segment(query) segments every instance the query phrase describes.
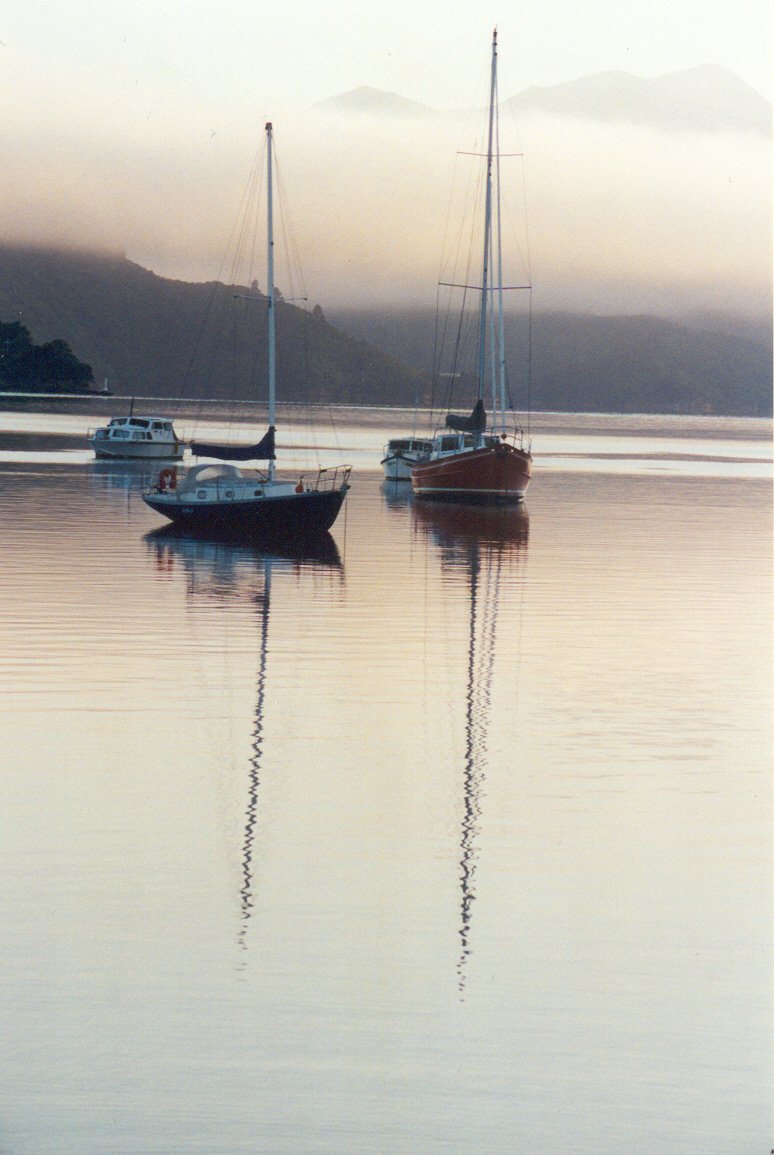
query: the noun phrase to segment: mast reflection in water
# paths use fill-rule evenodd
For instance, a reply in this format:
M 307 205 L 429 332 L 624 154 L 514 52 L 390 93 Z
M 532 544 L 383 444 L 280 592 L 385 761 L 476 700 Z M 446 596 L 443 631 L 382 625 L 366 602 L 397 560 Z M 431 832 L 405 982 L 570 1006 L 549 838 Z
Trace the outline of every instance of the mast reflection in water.
M 460 950 L 457 968 L 459 992 L 464 996 L 467 962 L 472 952 L 471 943 L 472 904 L 476 897 L 475 876 L 478 858 L 477 838 L 480 830 L 483 786 L 486 774 L 495 659 L 498 609 L 502 582 L 507 573 L 511 589 L 514 577 L 521 586 L 527 552 L 530 518 L 524 506 L 507 509 L 478 506 L 417 502 L 412 508 L 415 529 L 424 534 L 440 551 L 442 566 L 463 570 L 467 578 L 469 613 L 467 644 L 463 769 L 462 774 L 462 812 L 459 826 Z
M 246 951 L 248 926 L 254 905 L 253 889 L 255 840 L 264 746 L 264 718 L 267 684 L 272 577 L 275 572 L 293 576 L 297 585 L 308 571 L 320 568 L 342 573 L 342 564 L 335 541 L 328 532 L 295 542 L 285 542 L 269 551 L 238 538 L 211 540 L 184 534 L 172 527 L 163 527 L 146 535 L 145 540 L 155 555 L 157 568 L 167 574 L 173 573 L 179 563 L 186 577 L 186 593 L 189 598 L 249 601 L 257 606 L 258 626 L 258 656 L 255 705 L 250 743 L 251 752 L 247 774 L 247 789 L 240 860 L 241 882 L 239 891 L 241 922 L 238 939 L 240 948 Z

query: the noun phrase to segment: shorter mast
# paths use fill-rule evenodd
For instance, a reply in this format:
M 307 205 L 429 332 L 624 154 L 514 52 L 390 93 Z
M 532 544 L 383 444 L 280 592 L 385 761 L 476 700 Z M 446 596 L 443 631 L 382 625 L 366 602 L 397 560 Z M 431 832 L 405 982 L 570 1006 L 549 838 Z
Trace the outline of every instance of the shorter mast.
M 271 435 L 275 432 L 276 345 L 275 312 L 273 216 L 273 171 L 272 148 L 272 122 L 266 122 L 267 152 L 267 269 L 268 291 L 268 422 Z M 269 480 L 274 478 L 275 465 L 273 457 L 268 464 Z
M 256 460 L 268 462 L 268 479 L 273 480 L 275 473 L 275 387 L 276 338 L 275 321 L 274 256 L 273 249 L 272 124 L 268 121 L 265 126 L 267 145 L 267 269 L 268 289 L 267 296 L 268 320 L 268 430 L 257 444 L 249 445 L 233 445 L 193 439 L 191 443 L 191 451 L 196 456 L 213 457 L 223 461 L 249 461 Z M 236 293 L 235 296 L 250 300 L 260 299 L 251 294 Z

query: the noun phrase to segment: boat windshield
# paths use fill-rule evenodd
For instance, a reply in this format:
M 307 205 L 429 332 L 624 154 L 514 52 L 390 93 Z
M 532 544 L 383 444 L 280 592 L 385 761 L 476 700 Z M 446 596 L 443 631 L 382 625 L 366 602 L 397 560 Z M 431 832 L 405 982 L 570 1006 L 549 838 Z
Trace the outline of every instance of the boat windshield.
M 133 417 L 132 416 L 112 418 L 109 422 L 109 428 L 122 428 L 129 427 L 134 429 L 172 431 L 172 422 L 164 419 Z

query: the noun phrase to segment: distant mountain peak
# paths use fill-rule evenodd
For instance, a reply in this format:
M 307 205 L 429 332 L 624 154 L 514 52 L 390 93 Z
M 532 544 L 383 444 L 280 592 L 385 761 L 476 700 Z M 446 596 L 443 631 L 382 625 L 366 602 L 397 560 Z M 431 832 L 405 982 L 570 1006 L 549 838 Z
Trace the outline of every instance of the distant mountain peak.
M 772 129 L 772 106 L 767 100 L 734 74 L 720 65 L 707 63 L 647 79 L 622 71 L 610 70 L 547 86 L 530 86 L 503 103 L 519 112 L 541 112 L 578 119 L 648 125 L 672 131 L 741 131 L 770 136 Z M 315 108 L 328 112 L 396 119 L 416 119 L 449 115 L 395 93 L 368 86 L 361 86 L 318 103 Z
M 734 74 L 719 65 L 703 64 L 648 79 L 617 71 L 601 72 L 551 86 L 532 86 L 513 97 L 507 104 L 518 111 L 538 111 L 575 118 L 650 125 L 670 130 L 707 131 L 743 131 L 769 135 L 772 129 L 772 108 L 768 101 Z
M 318 103 L 315 107 L 325 111 L 342 112 L 389 117 L 421 117 L 437 115 L 436 111 L 429 107 L 405 98 L 398 94 L 368 86 L 361 86 Z

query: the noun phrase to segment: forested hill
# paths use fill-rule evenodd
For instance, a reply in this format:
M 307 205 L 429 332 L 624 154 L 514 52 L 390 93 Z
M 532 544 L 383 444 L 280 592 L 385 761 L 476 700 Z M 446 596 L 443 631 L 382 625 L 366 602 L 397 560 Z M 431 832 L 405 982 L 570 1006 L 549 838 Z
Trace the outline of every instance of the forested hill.
M 233 289 L 219 284 L 193 284 L 163 279 L 122 257 L 5 247 L 0 249 L 0 321 L 26 325 L 36 343 L 65 340 L 76 357 L 92 366 L 96 389 L 107 378 L 111 392 L 152 397 L 265 398 L 265 326 L 254 324 L 226 350 L 216 347 L 204 320 L 233 304 Z M 696 413 L 767 416 L 772 413 L 772 348 L 770 320 L 744 328 L 729 317 L 706 318 L 688 325 L 649 316 L 602 317 L 545 313 L 532 318 L 531 408 L 570 411 Z M 278 305 L 278 375 L 282 400 L 403 406 L 430 402 L 434 316 L 408 311 L 326 310 L 314 306 L 310 313 L 283 302 Z M 524 333 L 513 334 L 516 371 L 523 373 Z M 249 363 L 257 369 L 257 385 L 241 369 Z M 520 383 L 516 400 L 523 408 L 526 394 Z
M 241 305 L 252 312 L 248 324 L 239 330 L 232 323 L 241 306 L 234 301 L 234 288 L 215 283 L 188 283 L 161 278 L 118 255 L 100 255 L 26 248 L 0 247 L 0 321 L 25 324 L 36 342 L 65 339 L 79 358 L 91 365 L 97 390 L 106 378 L 111 393 L 155 397 L 192 397 L 198 399 L 266 399 L 266 313 L 250 301 Z M 378 395 L 396 405 L 415 405 L 422 374 L 360 339 L 353 338 L 328 324 L 319 305 L 309 312 L 281 300 L 277 307 L 277 372 L 282 401 L 364 403 Z
M 529 347 L 532 410 L 579 412 L 634 412 L 772 416 L 772 331 L 770 318 L 745 319 L 729 314 L 698 315 L 686 324 L 652 316 L 598 316 L 575 313 L 545 312 L 532 317 L 531 340 L 527 342 L 527 318 L 519 318 L 509 327 L 509 365 L 516 384 L 516 404 L 524 408 L 526 351 Z M 432 366 L 435 319 L 433 313 L 331 310 L 331 319 L 344 329 L 389 351 L 400 352 L 404 359 L 429 372 Z

